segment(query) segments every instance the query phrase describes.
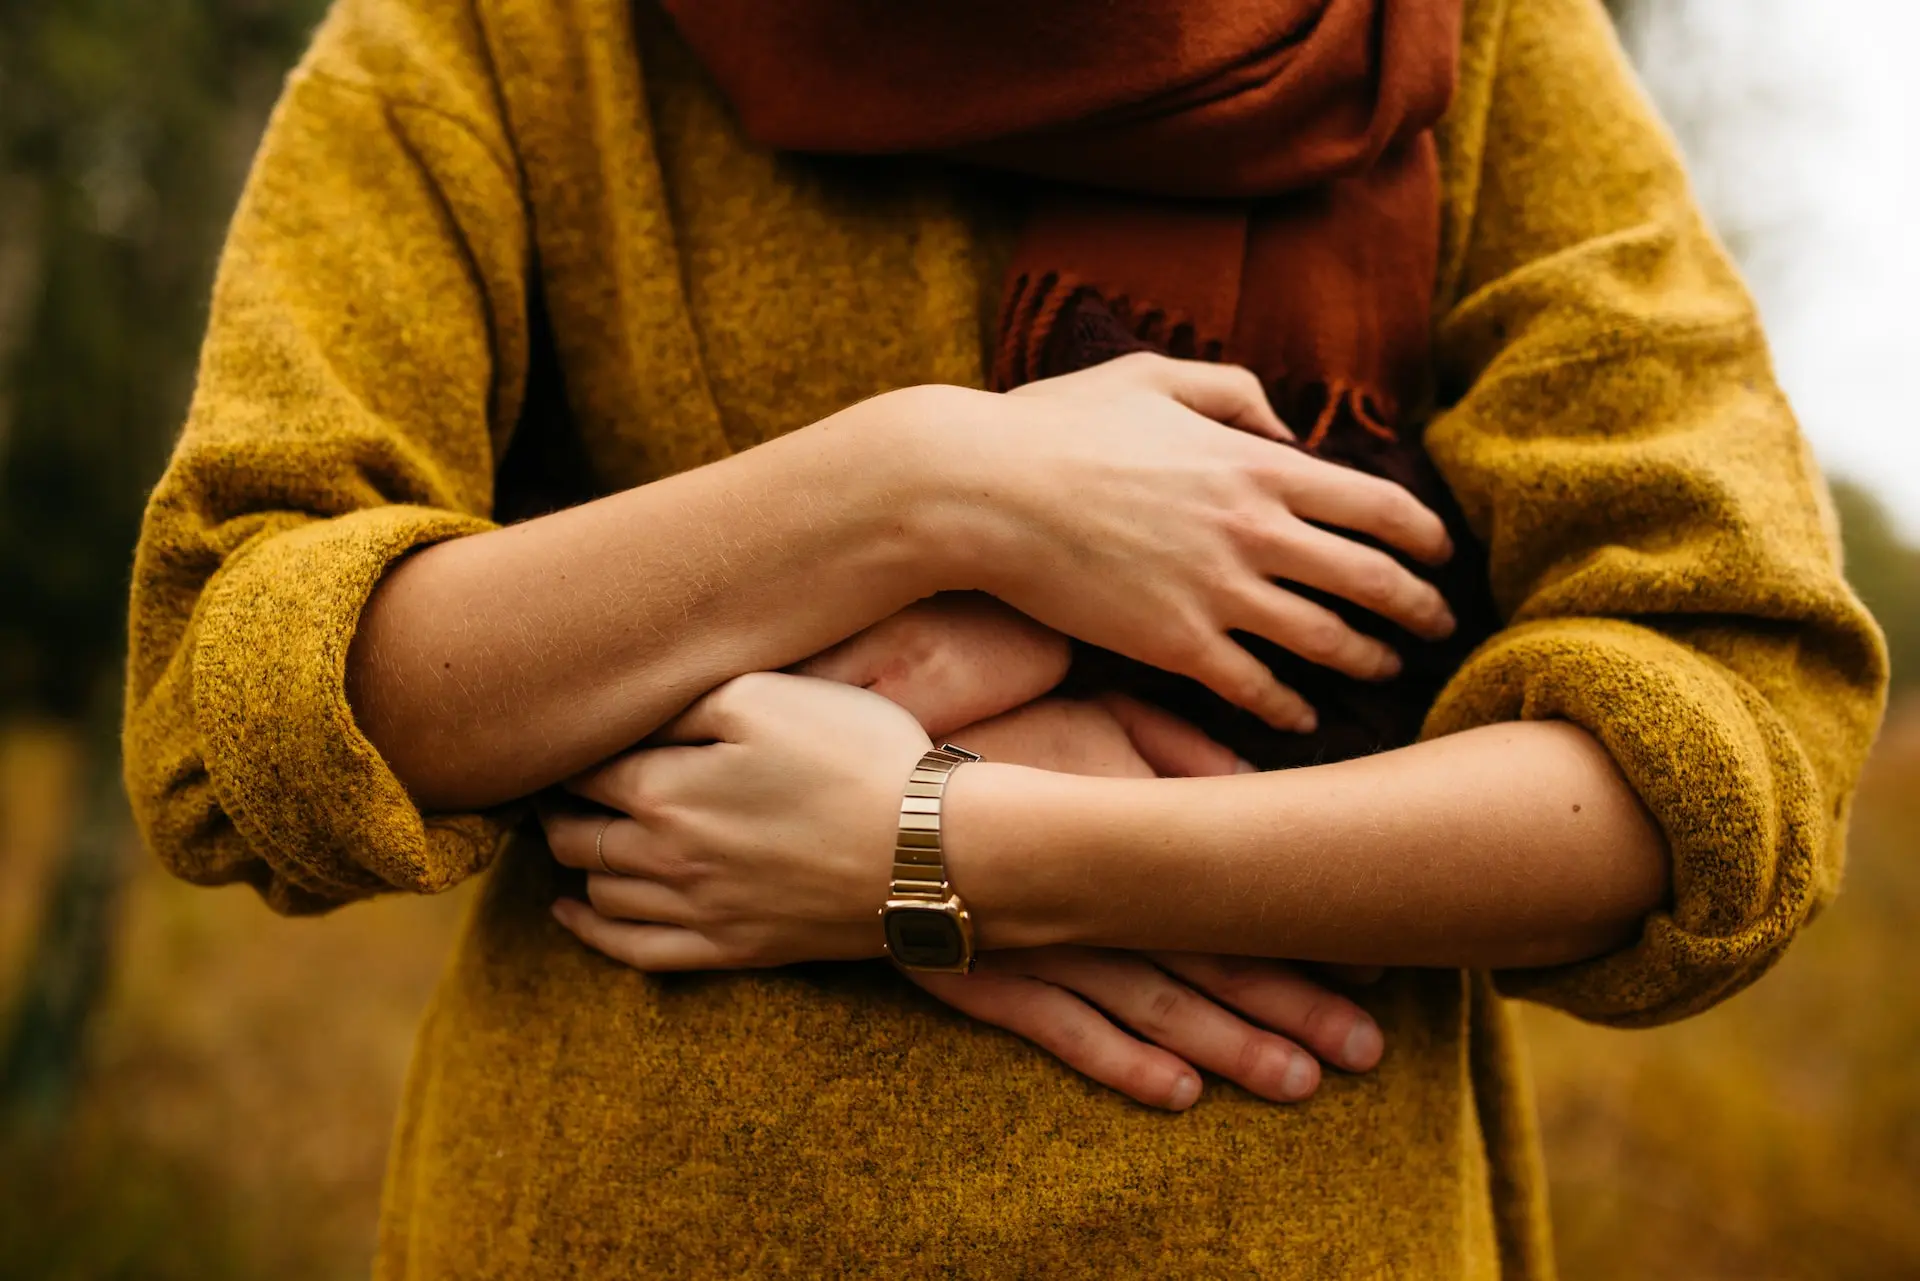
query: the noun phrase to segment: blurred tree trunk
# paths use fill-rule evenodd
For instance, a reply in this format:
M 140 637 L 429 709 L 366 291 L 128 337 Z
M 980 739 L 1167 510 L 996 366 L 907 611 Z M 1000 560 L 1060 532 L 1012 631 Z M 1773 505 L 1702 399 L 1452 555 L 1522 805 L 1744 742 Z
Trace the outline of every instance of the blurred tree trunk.
M 128 571 L 144 500 L 185 412 L 217 245 L 247 161 L 285 70 L 325 6 L 317 0 L 0 0 L 0 260 L 0 717 L 22 713 L 68 723 L 85 744 L 83 795 L 67 852 L 53 872 L 11 1027 L 0 1034 L 0 1113 L 44 1131 L 56 1127 L 79 1079 L 88 1024 L 106 987 L 129 823 L 119 780 L 118 716 Z
M 0 1047 L 0 1119 L 8 1136 L 42 1142 L 57 1132 L 78 1085 L 89 1027 L 107 987 L 131 825 L 119 775 L 117 743 L 120 700 L 117 687 L 103 683 L 95 710 L 84 725 L 84 768 L 69 844 L 50 877 L 34 946 L 27 957 L 6 1040 Z

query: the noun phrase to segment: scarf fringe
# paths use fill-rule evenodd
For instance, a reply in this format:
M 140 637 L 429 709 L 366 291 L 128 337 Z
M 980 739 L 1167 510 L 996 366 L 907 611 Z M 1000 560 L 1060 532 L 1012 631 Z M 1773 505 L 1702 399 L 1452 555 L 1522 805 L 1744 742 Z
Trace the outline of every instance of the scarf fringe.
M 1218 362 L 1225 358 L 1225 342 L 1201 338 L 1194 322 L 1171 309 L 1137 302 L 1127 297 L 1105 298 L 1096 288 L 1063 272 L 1047 272 L 1036 278 L 1024 273 L 1010 282 L 1002 310 L 991 378 L 994 390 L 1003 392 L 1049 375 L 1047 356 L 1063 318 L 1078 304 L 1091 299 L 1103 307 L 1118 329 L 1144 348 L 1179 358 Z M 1346 418 L 1371 435 L 1392 443 L 1399 440 L 1392 398 L 1375 389 L 1345 379 L 1317 380 L 1296 388 L 1283 373 L 1268 382 L 1278 408 L 1319 404 L 1312 429 L 1302 443 L 1309 452 L 1322 448 L 1337 422 Z
M 1313 427 L 1303 444 L 1308 451 L 1316 451 L 1323 445 L 1336 422 L 1344 415 L 1370 434 L 1389 442 L 1399 441 L 1399 433 L 1391 423 L 1396 416 L 1384 398 L 1377 393 L 1359 385 L 1342 381 L 1326 382 L 1326 398 Z
M 1098 300 L 1118 326 L 1143 347 L 1180 358 L 1218 362 L 1224 358 L 1225 344 L 1221 340 L 1201 339 L 1194 321 L 1168 307 L 1137 303 L 1126 296 L 1107 298 L 1095 287 L 1067 273 L 1047 272 L 1036 278 L 1024 273 L 1010 281 L 1001 312 L 991 380 L 994 391 L 1004 391 L 1047 376 L 1046 356 L 1061 321 L 1073 306 L 1089 297 Z

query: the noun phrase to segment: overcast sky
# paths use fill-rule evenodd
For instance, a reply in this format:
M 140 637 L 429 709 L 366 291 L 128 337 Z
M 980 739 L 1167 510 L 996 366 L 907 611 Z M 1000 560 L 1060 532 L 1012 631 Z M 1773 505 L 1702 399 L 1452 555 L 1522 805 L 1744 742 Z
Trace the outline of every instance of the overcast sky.
M 1690 151 L 1702 197 L 1744 253 L 1772 338 L 1782 380 L 1827 470 L 1861 480 L 1882 495 L 1911 537 L 1920 537 L 1920 209 L 1920 6 L 1910 0 L 1649 0 L 1647 21 L 1634 40 L 1646 79 Z

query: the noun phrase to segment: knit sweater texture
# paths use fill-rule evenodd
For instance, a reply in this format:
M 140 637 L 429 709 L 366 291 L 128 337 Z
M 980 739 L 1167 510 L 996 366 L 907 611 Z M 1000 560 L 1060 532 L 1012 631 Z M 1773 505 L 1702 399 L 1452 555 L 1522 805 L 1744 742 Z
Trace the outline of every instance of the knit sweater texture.
M 1755 980 L 1838 885 L 1850 793 L 1882 708 L 1885 648 L 1843 579 L 1826 493 L 1775 379 L 1751 300 L 1698 213 L 1670 141 L 1634 84 L 1598 0 L 1470 0 L 1458 90 L 1440 133 L 1445 228 L 1434 320 L 1438 397 L 1426 444 L 1487 552 L 1504 629 L 1470 658 L 1430 712 L 1429 735 L 1512 719 L 1565 717 L 1604 743 L 1671 843 L 1673 892 L 1628 947 L 1579 965 L 1513 973 L 1399 972 L 1365 995 L 1388 1045 L 1377 1072 L 1328 1078 L 1311 1102 L 1277 1106 L 1218 1081 L 1189 1113 L 1160 1114 L 1086 1081 L 1027 1044 L 940 1006 L 879 963 L 650 978 L 586 950 L 547 916 L 557 879 L 535 828 L 518 813 L 422 814 L 355 724 L 342 679 L 359 612 L 386 568 L 412 548 L 494 527 L 538 470 L 579 495 L 639 485 L 724 457 L 892 387 L 981 381 L 1011 222 L 1006 199 L 976 176 L 920 160 L 811 161 L 754 148 L 652 0 L 338 0 L 279 104 L 230 234 L 190 419 L 147 513 L 133 581 L 126 781 L 148 845 L 183 878 L 250 883 L 280 912 L 313 913 L 384 891 L 436 893 L 484 871 L 488 879 L 421 1030 L 396 1133 L 374 1273 L 386 1279 L 771 1275 L 1547 1278 L 1552 1270 L 1530 1096 L 1504 999 L 1521 996 L 1615 1025 L 1648 1025 L 1698 1012 Z

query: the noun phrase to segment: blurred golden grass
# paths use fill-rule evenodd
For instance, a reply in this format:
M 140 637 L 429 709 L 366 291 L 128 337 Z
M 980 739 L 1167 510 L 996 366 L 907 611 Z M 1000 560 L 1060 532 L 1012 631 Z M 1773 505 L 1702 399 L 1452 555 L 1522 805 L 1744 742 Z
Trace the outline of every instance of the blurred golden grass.
M 0 1255 L 10 1276 L 327 1279 L 365 1275 L 389 1126 L 416 1019 L 456 929 L 464 898 L 377 901 L 317 922 L 273 919 L 244 889 L 212 892 L 178 884 L 138 857 L 127 891 L 115 984 L 92 1045 L 94 1067 L 71 1130 L 52 1155 L 0 1165 Z M 1609 1032 L 1529 1009 L 1564 1275 L 1568 1278 L 1886 1278 L 1920 1274 L 1920 866 L 1908 854 L 1920 830 L 1920 703 L 1911 703 L 1889 725 L 1858 806 L 1847 893 L 1758 987 L 1704 1017 L 1656 1032 Z M 67 816 L 60 807 L 75 772 L 63 738 L 18 728 L 0 737 L 0 965 L 17 966 L 24 951 L 25 915 Z
M 1570 1281 L 1622 1277 L 1725 1278 L 1920 1278 L 1920 860 L 1920 703 L 1909 702 L 1889 721 L 1856 806 L 1847 882 L 1838 904 L 1803 933 L 1782 963 L 1751 990 L 1695 1020 L 1650 1032 L 1614 1032 L 1585 1026 L 1537 1008 L 1526 1012 L 1538 1077 L 1563 1275 Z

